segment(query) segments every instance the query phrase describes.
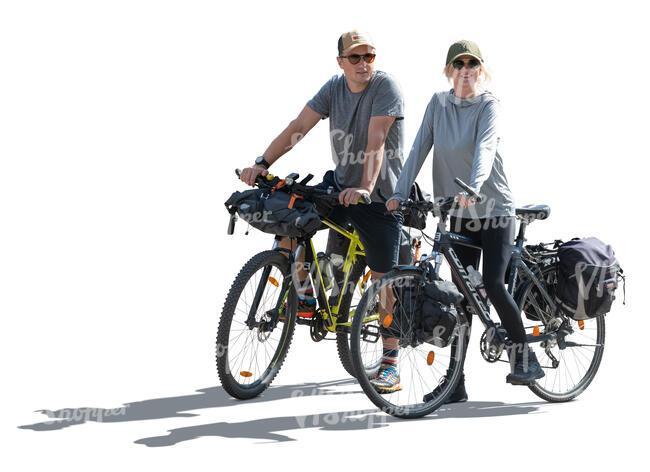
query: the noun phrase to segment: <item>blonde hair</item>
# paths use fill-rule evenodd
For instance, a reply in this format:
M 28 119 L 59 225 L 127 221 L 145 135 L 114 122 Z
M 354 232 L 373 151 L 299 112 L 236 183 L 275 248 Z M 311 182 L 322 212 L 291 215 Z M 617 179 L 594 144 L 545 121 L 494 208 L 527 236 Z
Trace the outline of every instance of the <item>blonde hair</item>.
M 480 67 L 479 74 L 477 80 L 477 89 L 485 90 L 492 77 L 490 72 L 483 62 L 481 62 Z M 449 63 L 449 64 L 445 66 L 443 70 L 443 74 L 447 77 L 448 81 L 453 85 L 452 76 L 454 70 L 453 63 Z

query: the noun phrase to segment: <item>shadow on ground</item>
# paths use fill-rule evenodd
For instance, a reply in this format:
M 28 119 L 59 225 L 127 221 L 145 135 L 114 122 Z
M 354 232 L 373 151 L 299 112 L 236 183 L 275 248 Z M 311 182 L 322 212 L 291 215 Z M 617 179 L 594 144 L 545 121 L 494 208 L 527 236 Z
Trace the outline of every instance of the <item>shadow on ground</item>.
M 545 404 L 545 402 L 514 404 L 506 404 L 499 402 L 469 402 L 460 404 L 446 406 L 423 418 L 412 420 L 404 420 L 387 415 L 377 410 L 347 411 L 301 416 L 287 416 L 231 423 L 223 422 L 173 429 L 167 435 L 138 439 L 135 443 L 153 447 L 171 446 L 183 442 L 203 437 L 244 438 L 278 442 L 295 441 L 296 439 L 282 433 L 286 431 L 313 428 L 329 431 L 348 431 L 373 429 L 385 427 L 392 423 L 408 421 L 430 421 L 448 418 L 474 418 L 528 414 L 538 409 L 536 405 Z
M 299 396 L 361 394 L 363 393 L 354 379 L 345 379 L 318 383 L 306 383 L 271 387 L 258 397 L 243 401 L 232 398 L 221 386 L 196 390 L 197 394 L 151 399 L 123 404 L 121 407 L 110 409 L 106 408 L 86 407 L 64 408 L 56 410 L 36 410 L 48 417 L 48 421 L 18 427 L 22 429 L 31 429 L 35 431 L 48 431 L 57 430 L 91 421 L 96 422 L 108 423 L 182 417 L 194 417 L 199 415 L 190 411 L 279 400 Z M 346 386 L 355 386 L 354 390 L 346 391 L 337 390 Z
M 53 431 L 88 422 L 109 423 L 199 416 L 198 410 L 271 401 L 303 396 L 364 394 L 354 379 L 344 379 L 319 383 L 307 383 L 271 387 L 258 397 L 244 401 L 234 399 L 220 386 L 196 390 L 197 394 L 151 399 L 128 403 L 113 409 L 88 407 L 66 408 L 55 410 L 36 410 L 49 418 L 45 421 L 17 427 L 37 431 Z M 285 434 L 287 431 L 313 428 L 329 431 L 349 431 L 381 428 L 395 422 L 406 421 L 387 415 L 376 408 L 359 411 L 342 411 L 300 416 L 283 416 L 239 422 L 221 422 L 169 430 L 167 435 L 138 439 L 135 443 L 153 447 L 170 446 L 182 442 L 203 437 L 244 438 L 263 441 L 280 442 L 297 440 Z M 474 418 L 528 414 L 537 410 L 537 406 L 546 402 L 511 404 L 499 402 L 467 402 L 443 407 L 432 414 L 414 421 L 430 421 L 448 418 Z M 353 389 L 340 389 L 352 385 Z

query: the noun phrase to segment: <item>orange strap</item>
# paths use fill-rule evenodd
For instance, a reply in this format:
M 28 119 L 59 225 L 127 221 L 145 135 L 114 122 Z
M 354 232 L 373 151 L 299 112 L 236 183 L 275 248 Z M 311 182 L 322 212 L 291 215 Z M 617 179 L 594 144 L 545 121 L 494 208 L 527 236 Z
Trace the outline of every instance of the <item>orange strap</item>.
M 271 189 L 271 193 L 273 194 L 276 190 L 281 188 L 285 186 L 286 184 L 285 180 L 284 179 L 280 181 Z
M 297 198 L 304 198 L 303 196 L 292 194 L 290 201 L 288 205 L 288 208 L 291 209 L 293 208 L 294 203 Z

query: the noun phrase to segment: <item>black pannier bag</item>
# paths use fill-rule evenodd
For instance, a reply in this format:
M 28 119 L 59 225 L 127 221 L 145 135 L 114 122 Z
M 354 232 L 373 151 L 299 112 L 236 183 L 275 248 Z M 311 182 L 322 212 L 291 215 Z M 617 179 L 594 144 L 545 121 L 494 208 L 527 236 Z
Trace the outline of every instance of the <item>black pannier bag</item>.
M 430 343 L 440 347 L 446 347 L 450 341 L 457 322 L 457 314 L 455 306 L 462 300 L 463 296 L 451 281 L 436 280 L 419 287 L 417 281 L 410 282 L 404 286 L 393 289 L 398 300 L 395 305 L 393 323 L 383 332 L 384 336 L 399 337 L 401 326 L 402 337 L 407 333 L 414 333 L 417 340 Z
M 609 312 L 615 297 L 614 293 L 618 285 L 618 276 L 623 273 L 614 254 L 612 247 L 593 237 L 581 239 L 575 239 L 562 244 L 558 249 L 558 280 L 555 298 L 562 310 L 575 320 L 584 320 L 596 317 Z
M 252 189 L 241 192 L 235 191 L 225 203 L 228 210 L 232 215 L 235 211 L 244 220 L 254 227 L 266 233 L 288 237 L 303 237 L 315 233 L 320 226 L 320 218 L 313 204 L 301 198 L 294 198 L 286 192 L 278 191 L 272 193 L 267 189 Z

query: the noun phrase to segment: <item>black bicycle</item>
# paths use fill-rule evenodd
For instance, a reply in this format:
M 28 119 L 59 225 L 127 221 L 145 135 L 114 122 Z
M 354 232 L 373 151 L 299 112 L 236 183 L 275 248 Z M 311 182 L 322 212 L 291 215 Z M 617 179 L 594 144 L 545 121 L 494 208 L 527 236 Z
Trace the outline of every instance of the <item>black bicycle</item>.
M 456 197 L 448 197 L 435 202 L 401 202 L 398 212 L 420 211 L 431 212 L 439 219 L 435 236 L 431 241 L 433 251 L 413 266 L 397 266 L 368 288 L 359 302 L 350 332 L 351 357 L 354 367 L 375 362 L 383 356 L 379 333 L 366 321 L 378 318 L 379 296 L 385 296 L 385 287 L 391 287 L 396 300 L 395 316 L 387 322 L 398 332 L 400 349 L 399 364 L 401 389 L 391 393 L 379 393 L 365 377 L 358 377 L 359 383 L 370 400 L 382 410 L 394 416 L 405 418 L 421 417 L 439 408 L 454 390 L 460 376 L 469 333 L 467 315 L 459 305 L 452 310 L 456 323 L 449 342 L 443 343 L 423 339 L 413 328 L 417 323 L 412 314 L 397 315 L 397 307 L 407 303 L 401 298 L 405 292 L 418 294 L 428 284 L 438 279 L 443 257 L 448 262 L 452 275 L 468 303 L 467 309 L 478 316 L 486 329 L 480 339 L 481 354 L 487 362 L 508 361 L 500 357 L 511 343 L 504 328 L 490 318 L 489 302 L 482 289 L 480 274 L 465 269 L 452 247 L 452 243 L 480 249 L 480 244 L 468 237 L 447 231 L 446 224 L 450 210 L 456 206 Z M 584 391 L 594 378 L 602 359 L 605 335 L 605 316 L 577 322 L 562 312 L 554 300 L 557 277 L 557 248 L 561 241 L 546 244 L 524 245 L 526 228 L 534 221 L 546 219 L 551 211 L 547 205 L 516 208 L 516 216 L 520 223 L 509 268 L 508 290 L 527 319 L 535 324 L 526 327 L 528 340 L 546 375 L 528 387 L 537 395 L 550 402 L 570 401 Z M 455 180 L 475 201 L 480 201 L 479 196 L 460 180 Z M 374 341 L 375 349 L 367 348 Z

